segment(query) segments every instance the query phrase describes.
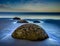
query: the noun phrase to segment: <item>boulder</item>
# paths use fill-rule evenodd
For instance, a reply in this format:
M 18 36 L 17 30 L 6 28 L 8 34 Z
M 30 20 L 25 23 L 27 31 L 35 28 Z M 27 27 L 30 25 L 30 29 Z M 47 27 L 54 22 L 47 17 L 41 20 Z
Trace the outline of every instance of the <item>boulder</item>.
M 48 37 L 47 33 L 43 30 L 45 29 L 43 29 L 39 26 L 35 24 L 27 23 L 28 24 L 24 24 L 19 27 L 12 33 L 12 37 L 18 39 L 22 39 L 34 41 L 41 41 L 47 39 Z
M 40 21 L 34 20 L 36 21 L 32 21 L 35 23 L 40 23 Z
M 21 20 L 21 18 L 17 17 L 12 18 L 15 20 Z

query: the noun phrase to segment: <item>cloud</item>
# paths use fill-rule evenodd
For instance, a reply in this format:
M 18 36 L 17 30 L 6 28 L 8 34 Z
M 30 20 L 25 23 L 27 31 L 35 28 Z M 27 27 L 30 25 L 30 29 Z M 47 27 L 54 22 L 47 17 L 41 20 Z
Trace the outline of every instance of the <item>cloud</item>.
M 4 9 L 8 8 L 8 10 L 11 6 L 8 4 L 0 4 L 0 9 Z
M 21 0 L 21 2 L 19 3 L 16 2 L 12 4 L 9 2 L 8 2 L 5 4 L 0 4 L 0 12 L 3 11 L 8 11 L 13 12 L 11 11 L 16 12 L 29 12 L 27 11 L 32 12 L 60 12 L 60 7 L 59 3 L 60 5 L 59 1 L 57 4 L 57 2 L 53 3 L 54 2 L 50 3 L 46 2 L 47 3 L 42 2 L 45 0 L 41 1 L 43 0 L 28 0 L 30 1 L 26 0 Z M 17 0 L 17 1 L 18 1 L 19 0 Z

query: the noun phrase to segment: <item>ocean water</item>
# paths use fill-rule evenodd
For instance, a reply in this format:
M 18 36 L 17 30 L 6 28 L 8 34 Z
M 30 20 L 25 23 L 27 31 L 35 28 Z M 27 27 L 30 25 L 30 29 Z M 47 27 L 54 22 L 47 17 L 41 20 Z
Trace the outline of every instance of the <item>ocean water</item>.
M 58 13 L 53 13 L 55 14 L 51 13 L 53 14 L 49 13 L 50 14 L 44 13 L 45 14 L 41 13 L 40 15 L 40 13 L 36 13 L 32 14 L 34 13 L 28 13 L 30 14 L 24 13 L 25 14 L 21 13 L 10 13 L 12 12 L 8 13 L 9 12 L 6 13 L 0 12 L 0 46 L 60 46 L 60 13 L 56 14 Z M 12 18 L 17 17 L 18 17 L 22 19 L 24 19 L 30 23 L 33 23 L 38 25 L 42 27 L 47 33 L 49 37 L 49 38 L 43 41 L 36 41 L 38 42 L 34 41 L 23 40 L 13 39 L 11 36 L 11 35 L 14 31 L 14 30 L 23 24 L 26 24 L 24 23 L 17 23 L 18 20 L 15 20 Z M 34 21 L 38 21 L 41 23 L 34 23 Z
M 30 23 L 33 23 L 38 25 L 42 27 L 47 33 L 49 37 L 49 38 L 43 41 L 35 41 L 21 40 L 15 39 L 11 37 L 11 35 L 14 31 L 14 30 L 23 24 L 25 23 L 17 23 L 17 20 L 13 20 L 13 18 L 0 18 L 0 46 L 60 46 L 60 20 L 52 19 L 24 19 L 26 20 Z M 35 20 L 39 20 L 40 23 L 34 23 Z
M 24 19 L 60 19 L 60 12 L 0 12 L 0 18 L 11 18 L 18 17 Z
M 51 15 L 16 15 L 4 14 L 0 14 L 0 18 L 11 18 L 18 17 L 22 19 L 60 19 L 60 16 L 56 15 L 55 16 L 53 15 L 49 16 Z

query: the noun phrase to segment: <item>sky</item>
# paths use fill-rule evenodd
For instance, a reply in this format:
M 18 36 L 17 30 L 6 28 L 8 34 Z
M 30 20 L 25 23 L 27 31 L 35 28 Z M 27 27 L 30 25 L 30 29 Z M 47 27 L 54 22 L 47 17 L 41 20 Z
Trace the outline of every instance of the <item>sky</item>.
M 60 12 L 60 0 L 0 0 L 0 12 Z

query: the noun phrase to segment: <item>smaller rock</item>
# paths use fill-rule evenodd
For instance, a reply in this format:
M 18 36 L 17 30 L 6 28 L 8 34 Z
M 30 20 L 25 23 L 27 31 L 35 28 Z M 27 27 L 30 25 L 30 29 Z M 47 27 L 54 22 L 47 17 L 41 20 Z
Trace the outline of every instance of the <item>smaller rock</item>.
M 35 21 L 32 22 L 36 23 L 41 23 L 39 21 L 35 20 Z
M 17 17 L 12 18 L 15 20 L 21 20 L 21 18 Z

